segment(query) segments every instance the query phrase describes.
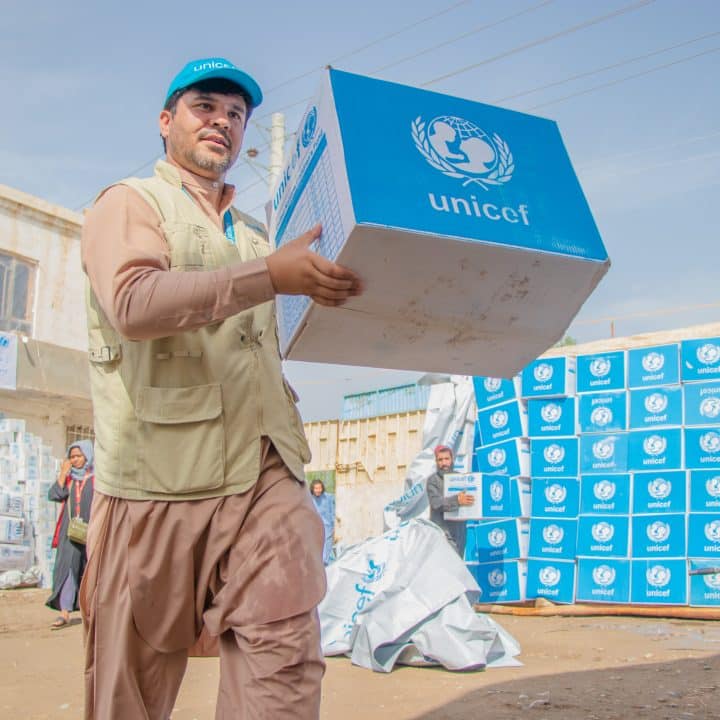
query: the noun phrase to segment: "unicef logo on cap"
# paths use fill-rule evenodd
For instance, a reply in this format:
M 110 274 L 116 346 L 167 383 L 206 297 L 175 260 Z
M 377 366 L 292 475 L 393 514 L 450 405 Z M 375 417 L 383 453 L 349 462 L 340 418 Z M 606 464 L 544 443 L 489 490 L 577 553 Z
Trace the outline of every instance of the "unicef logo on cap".
M 506 531 L 500 528 L 494 528 L 489 532 L 488 537 L 488 541 L 490 545 L 496 548 L 501 547 L 505 545 L 507 539 L 507 535 Z
M 655 499 L 665 499 L 670 495 L 672 488 L 672 483 L 664 478 L 656 478 L 648 483 L 648 493 Z
M 498 378 L 488 378 L 490 377 L 484 379 L 483 386 L 487 393 L 492 393 L 497 391 L 500 389 L 502 380 Z
M 592 447 L 593 456 L 599 460 L 607 460 L 614 455 L 614 451 L 615 443 L 613 438 L 605 438 L 595 442 Z
M 655 456 L 662 454 L 666 450 L 667 444 L 666 438 L 658 435 L 651 435 L 644 440 L 643 445 L 644 450 L 648 455 Z
M 541 584 L 551 587 L 557 585 L 561 578 L 561 574 L 559 570 L 552 566 L 546 566 L 540 570 L 538 576 Z
M 706 343 L 697 349 L 696 354 L 698 361 L 705 365 L 712 365 L 717 363 L 720 359 L 720 346 L 713 343 Z
M 720 520 L 714 520 L 710 522 L 705 524 L 704 528 L 704 532 L 707 539 L 712 542 L 716 543 L 720 541 Z
M 506 451 L 501 448 L 496 448 L 488 453 L 487 458 L 489 464 L 493 467 L 500 467 L 505 463 L 506 459 Z
M 533 373 L 534 377 L 537 382 L 545 382 L 549 381 L 552 377 L 554 372 L 553 368 L 550 364 L 546 363 L 540 363 L 535 366 Z
M 599 427 L 604 427 L 613 421 L 613 414 L 610 408 L 601 405 L 593 410 L 590 417 L 590 422 Z
M 711 478 L 706 481 L 705 486 L 707 492 L 710 496 L 715 498 L 720 497 L 720 474 Z
M 616 575 L 615 569 L 607 565 L 600 565 L 593 568 L 592 576 L 595 583 L 601 586 L 606 587 L 610 585 L 615 581 Z
M 559 544 L 563 540 L 564 532 L 558 525 L 552 524 L 543 528 L 543 539 L 548 543 L 554 545 Z
M 314 105 L 309 111 L 305 119 L 302 132 L 301 138 L 303 146 L 307 147 L 311 141 L 315 133 L 317 126 L 317 110 Z
M 592 375 L 599 378 L 604 377 L 611 371 L 611 363 L 610 359 L 603 357 L 592 359 L 589 366 L 589 370 Z
M 653 393 L 644 399 L 644 406 L 647 411 L 654 414 L 658 414 L 662 412 L 667 408 L 668 402 L 667 396 L 661 393 Z
M 488 573 L 488 582 L 491 587 L 497 588 L 502 587 L 506 585 L 507 579 L 507 574 L 502 570 L 497 568 L 492 570 Z
M 594 496 L 599 500 L 604 501 L 610 500 L 615 496 L 616 490 L 616 483 L 606 480 L 602 480 L 594 484 L 593 489 Z
M 714 590 L 720 590 L 720 573 L 716 573 L 712 574 L 704 575 L 704 581 L 706 586 Z
M 561 446 L 557 444 L 551 444 L 545 448 L 544 453 L 544 457 L 547 462 L 553 464 L 560 463 L 564 459 L 565 455 L 565 449 Z
M 647 536 L 651 541 L 659 543 L 659 542 L 663 542 L 669 538 L 671 532 L 670 525 L 663 521 L 656 521 L 647 526 L 646 531 Z
M 720 452 L 720 434 L 714 431 L 710 431 L 701 436 L 699 441 L 701 449 L 705 452 L 710 454 Z
M 710 397 L 705 399 L 701 402 L 699 410 L 701 415 L 710 419 L 716 419 L 720 414 L 720 398 L 716 397 Z
M 567 494 L 567 488 L 557 483 L 554 483 L 546 488 L 544 494 L 547 501 L 553 504 L 559 504 L 565 501 Z
M 661 565 L 656 565 L 646 571 L 646 579 L 648 583 L 654 587 L 663 587 L 669 584 L 671 577 L 671 572 L 669 568 Z
M 596 542 L 605 543 L 609 542 L 613 538 L 615 527 L 608 522 L 602 521 L 592 525 L 591 530 L 592 537 Z
M 562 413 L 562 409 L 560 405 L 556 403 L 547 403 L 541 407 L 541 416 L 544 421 L 548 423 L 554 423 L 560 420 Z
M 665 358 L 662 354 L 653 351 L 643 356 L 641 361 L 643 369 L 647 372 L 657 372 L 664 366 Z
M 509 416 L 507 411 L 503 410 L 497 410 L 491 414 L 490 419 L 490 423 L 494 429 L 499 429 L 505 427 L 507 424 Z
M 426 123 L 419 115 L 412 123 L 411 130 L 412 138 L 417 149 L 431 166 L 449 177 L 463 179 L 463 186 L 474 183 L 487 190 L 489 186 L 497 186 L 509 182 L 515 169 L 513 156 L 506 142 L 496 132 L 491 136 L 472 122 L 455 116 L 439 116 Z
M 498 502 L 502 500 L 504 493 L 504 488 L 502 483 L 496 480 L 490 484 L 489 491 L 492 502 Z

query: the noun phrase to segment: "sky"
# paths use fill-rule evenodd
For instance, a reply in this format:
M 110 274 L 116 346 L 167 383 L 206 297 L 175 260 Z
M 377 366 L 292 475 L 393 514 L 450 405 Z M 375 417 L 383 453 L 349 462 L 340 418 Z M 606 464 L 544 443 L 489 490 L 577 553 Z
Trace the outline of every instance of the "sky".
M 213 4 L 177 1 L 65 2 L 3 0 L 0 28 L 2 105 L 0 116 L 0 182 L 72 209 L 83 210 L 102 187 L 130 174 L 147 175 L 162 151 L 156 121 L 169 81 L 189 59 L 223 55 L 251 73 L 265 90 L 265 101 L 252 118 L 243 149 L 258 149 L 257 158 L 239 162 L 227 178 L 238 187 L 237 207 L 262 218 L 267 194 L 268 130 L 271 112 L 285 112 L 288 135 L 294 132 L 326 65 L 395 82 L 428 86 L 433 90 L 548 117 L 556 121 L 613 264 L 611 270 L 581 310 L 568 333 L 580 342 L 609 336 L 612 317 L 616 336 L 717 321 L 720 311 L 717 215 L 720 204 L 720 4 L 714 0 L 421 0 L 413 2 L 319 0 Z M 287 362 L 286 373 L 301 397 L 300 409 L 306 421 L 339 417 L 343 395 L 416 381 L 420 373 Z M 376 108 L 367 108 L 369 124 Z

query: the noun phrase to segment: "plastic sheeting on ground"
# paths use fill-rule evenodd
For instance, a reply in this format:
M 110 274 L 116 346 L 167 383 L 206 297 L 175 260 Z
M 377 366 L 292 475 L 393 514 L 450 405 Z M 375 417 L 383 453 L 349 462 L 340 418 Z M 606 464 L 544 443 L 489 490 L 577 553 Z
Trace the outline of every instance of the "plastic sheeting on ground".
M 521 651 L 517 642 L 489 617 L 475 614 L 471 604 L 479 594 L 477 583 L 437 526 L 426 520 L 411 520 L 379 536 L 349 548 L 327 568 L 328 591 L 319 608 L 324 655 L 348 654 L 355 665 L 382 672 L 390 672 L 395 664 L 441 665 L 451 670 L 481 669 L 487 666 L 520 665 L 515 657 Z

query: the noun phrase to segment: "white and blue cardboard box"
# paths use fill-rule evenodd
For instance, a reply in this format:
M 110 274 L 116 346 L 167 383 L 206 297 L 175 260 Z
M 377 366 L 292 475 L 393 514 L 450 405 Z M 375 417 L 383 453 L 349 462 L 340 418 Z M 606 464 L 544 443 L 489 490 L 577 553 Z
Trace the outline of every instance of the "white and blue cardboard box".
M 720 379 L 720 337 L 702 339 L 686 340 L 681 343 L 681 378 L 683 382 L 698 381 L 706 381 Z
M 447 498 L 456 496 L 463 492 L 473 497 L 475 504 L 467 506 L 459 506 L 456 510 L 444 512 L 444 519 L 449 520 L 475 520 L 483 517 L 482 498 L 482 487 L 483 481 L 482 474 L 478 473 L 463 474 L 449 473 L 444 476 L 444 496 Z
M 302 296 L 279 296 L 279 334 L 282 353 L 289 359 L 510 378 L 559 339 L 609 267 L 607 254 L 555 123 L 523 113 L 332 69 L 326 72 L 319 95 L 308 105 L 270 204 L 270 236 L 278 248 L 321 222 L 324 234 L 313 246 L 318 253 L 355 271 L 363 280 L 366 291 L 341 307 L 325 308 Z M 367 107 L 382 109 L 368 122 Z
M 480 602 L 491 603 L 525 602 L 526 596 L 527 568 L 527 560 L 511 560 L 509 561 L 470 565 L 469 569 L 480 587 Z
M 686 514 L 668 514 L 666 515 L 636 515 L 631 518 L 631 557 L 636 558 L 667 557 L 687 557 L 686 528 Z
M 545 557 L 565 559 L 574 559 L 576 555 L 577 528 L 578 524 L 577 519 L 548 518 L 540 518 L 530 517 L 530 540 L 528 552 L 530 557 L 541 558 Z
M 598 473 L 602 474 L 615 473 L 624 473 L 628 468 L 628 432 L 623 432 L 607 434 L 589 434 L 580 436 L 580 474 L 587 474 Z
M 658 469 L 669 470 L 683 468 L 683 432 L 681 428 L 656 428 L 643 431 L 638 430 L 629 432 L 628 453 L 628 470 L 635 471 Z
M 578 558 L 576 601 L 581 602 L 614 603 L 630 603 L 630 560 L 624 559 Z
M 472 531 L 474 548 L 469 548 L 466 541 L 465 561 L 482 563 L 495 561 L 527 558 L 529 535 L 529 524 L 527 520 L 515 519 L 507 519 L 476 523 Z
M 498 444 L 476 448 L 473 458 L 474 469 L 485 474 L 496 474 L 514 477 L 520 476 L 525 477 L 530 477 L 530 445 L 527 439 L 512 439 Z
M 629 390 L 630 415 L 629 424 L 629 429 L 648 429 L 665 426 L 680 426 L 683 422 L 683 413 L 682 390 L 680 386 L 675 386 L 644 388 Z
M 630 511 L 630 474 L 625 472 L 620 474 L 592 475 L 582 475 L 580 479 L 580 515 L 588 515 L 608 514 L 613 515 L 627 515 Z
M 683 558 L 667 559 L 662 557 L 652 559 L 633 559 L 631 563 L 631 603 L 639 604 L 686 605 L 688 600 L 687 590 L 688 582 L 688 574 L 687 561 Z
M 720 425 L 711 427 L 692 427 L 684 429 L 685 453 L 685 467 L 689 469 L 720 469 Z
M 684 424 L 688 426 L 695 426 L 714 425 L 720 423 L 720 381 L 713 382 L 700 382 L 683 385 L 684 417 Z
M 627 427 L 627 393 L 623 391 L 617 392 L 603 392 L 580 395 L 578 399 L 578 423 L 581 433 L 604 433 L 625 431 Z
M 531 444 L 531 477 L 576 477 L 578 473 L 578 439 L 574 437 L 566 438 L 532 439 Z
M 630 554 L 630 516 L 597 515 L 595 516 L 580 516 L 578 520 L 577 551 L 577 556 L 627 558 Z
M 717 560 L 690 559 L 689 564 L 689 602 L 690 606 L 709 607 L 720 607 L 720 567 Z
M 524 368 L 521 374 L 522 380 L 522 398 L 557 397 L 571 396 L 575 393 L 576 385 L 576 363 L 573 357 L 558 356 L 558 357 L 539 358 Z
M 692 513 L 707 513 L 720 512 L 720 470 L 691 470 L 689 473 L 689 511 Z
M 509 439 L 528 437 L 528 415 L 527 410 L 523 402 L 518 400 L 514 400 L 479 411 L 477 420 L 482 446 L 498 443 Z
M 677 513 L 687 513 L 687 471 L 681 470 L 674 470 L 666 471 L 660 470 L 658 471 L 646 471 L 634 473 L 632 479 L 632 514 Z
M 626 388 L 625 362 L 625 351 L 615 351 L 605 353 L 582 355 L 577 356 L 577 393 L 622 390 Z
M 478 410 L 482 410 L 489 407 L 512 400 L 521 398 L 521 377 L 517 375 L 510 379 L 487 377 L 473 377 L 473 382 Z
M 534 599 L 540 597 L 546 598 L 556 603 L 568 604 L 573 602 L 575 597 L 576 567 L 575 561 L 546 559 L 529 559 L 527 566 L 527 585 L 526 594 L 528 599 Z
M 538 478 L 532 479 L 532 498 L 531 513 L 533 517 L 559 518 L 576 518 L 579 511 L 579 480 L 575 477 L 570 478 Z
M 693 558 L 713 558 L 720 562 L 720 513 L 710 514 L 690 513 L 688 517 L 688 547 L 687 556 Z
M 675 343 L 666 345 L 642 348 L 629 349 L 627 358 L 628 366 L 628 388 L 637 388 L 676 384 L 680 382 L 679 344 Z
M 527 400 L 528 412 L 528 433 L 530 438 L 537 438 L 567 436 L 573 436 L 577 433 L 576 412 L 576 397 L 571 397 L 546 399 L 536 398 Z
M 529 478 L 513 478 L 496 475 L 485 475 L 482 482 L 482 508 L 483 518 L 524 518 L 529 517 L 531 508 L 531 487 Z

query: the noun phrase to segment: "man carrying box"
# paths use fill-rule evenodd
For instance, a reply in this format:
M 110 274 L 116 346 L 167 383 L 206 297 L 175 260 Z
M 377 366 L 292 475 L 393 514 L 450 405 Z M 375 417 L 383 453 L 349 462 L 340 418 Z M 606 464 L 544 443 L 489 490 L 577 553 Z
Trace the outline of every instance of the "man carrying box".
M 88 536 L 89 562 L 80 594 L 86 629 L 86 718 L 169 718 L 191 648 L 204 628 L 219 641 L 220 675 L 216 718 L 318 718 L 323 669 L 316 607 L 326 591 L 322 557 L 322 525 L 303 482 L 303 466 L 310 458 L 293 391 L 283 378 L 277 339 L 274 298 L 278 294 L 306 294 L 322 305 L 337 306 L 361 290 L 355 274 L 313 253 L 308 247 L 322 232 L 319 226 L 273 253 L 262 225 L 233 208 L 234 187 L 225 183 L 225 174 L 238 158 L 249 115 L 262 101 L 261 89 L 251 77 L 221 57 L 190 62 L 172 81 L 158 122 L 167 158 L 157 164 L 153 178 L 123 180 L 103 191 L 87 216 L 82 239 L 82 259 L 88 278 L 89 353 L 96 437 L 96 495 Z

